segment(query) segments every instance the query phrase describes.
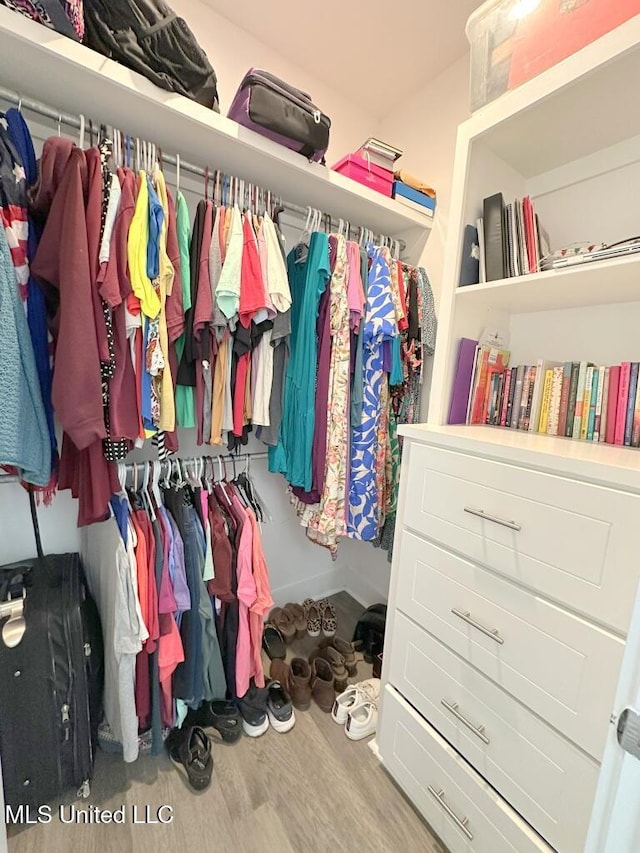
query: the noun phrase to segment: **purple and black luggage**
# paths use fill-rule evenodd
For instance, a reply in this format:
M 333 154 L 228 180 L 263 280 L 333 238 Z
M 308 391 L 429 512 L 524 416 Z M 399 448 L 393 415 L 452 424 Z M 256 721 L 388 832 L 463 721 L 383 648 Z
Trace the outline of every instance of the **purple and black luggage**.
M 312 101 L 309 95 L 263 70 L 253 68 L 244 76 L 227 116 L 242 125 L 314 161 L 324 162 L 324 156 L 328 147 L 331 121 Z

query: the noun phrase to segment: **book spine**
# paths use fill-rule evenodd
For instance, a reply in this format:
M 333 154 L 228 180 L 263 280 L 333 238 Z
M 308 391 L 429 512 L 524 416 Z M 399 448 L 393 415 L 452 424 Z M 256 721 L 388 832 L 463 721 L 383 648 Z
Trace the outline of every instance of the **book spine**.
M 588 422 L 587 436 L 586 437 L 588 441 L 594 441 L 595 422 L 598 391 L 599 391 L 600 375 L 599 368 L 595 367 L 593 369 Z
M 631 446 L 634 414 L 638 383 L 638 373 L 639 363 L 633 362 L 631 366 L 627 410 L 625 426 L 625 435 L 624 442 L 625 446 Z
M 481 347 L 478 354 L 477 367 L 477 379 L 475 384 L 471 414 L 471 424 L 477 424 L 482 423 L 481 418 L 488 371 L 488 361 L 489 353 L 486 347 Z
M 539 359 L 536 368 L 535 379 L 533 387 L 531 411 L 528 430 L 533 432 L 537 432 L 540 416 L 540 408 L 542 393 L 542 387 L 544 383 L 544 360 Z
M 554 436 L 558 436 L 560 408 L 560 402 L 562 390 L 563 374 L 563 368 L 557 365 L 553 370 L 553 375 L 552 390 L 550 406 L 550 412 L 548 420 L 547 434 Z
M 610 377 L 610 367 L 605 367 L 602 397 L 602 406 L 599 435 L 599 442 L 604 443 L 606 436 L 606 431 L 608 412 L 608 401 Z
M 582 411 L 582 416 L 579 437 L 582 440 L 586 440 L 588 431 L 589 413 L 592 387 L 593 377 L 593 365 L 589 365 L 586 370 L 584 393 Z
M 522 392 L 518 418 L 518 422 L 517 429 L 524 429 L 524 421 L 530 389 L 531 376 L 530 371 L 530 366 L 525 366 L 523 378 Z
M 545 378 L 543 390 L 539 430 L 540 433 L 546 433 L 551 399 L 553 380 L 553 369 L 548 369 L 545 374 Z
M 640 447 L 640 374 L 638 380 L 638 389 L 636 393 L 636 397 L 634 410 L 632 432 L 632 437 L 631 446 L 636 447 Z
M 509 406 L 513 369 L 507 369 L 505 376 L 504 387 L 499 424 L 503 427 L 507 425 L 507 421 Z
M 496 399 L 496 407 L 493 420 L 493 425 L 500 426 L 502 409 L 503 406 L 507 369 L 499 374 L 499 382 L 498 391 Z
M 571 376 L 569 394 L 569 399 L 567 411 L 567 417 L 564 435 L 570 438 L 573 434 L 577 397 L 577 393 L 579 373 L 579 363 L 573 362 L 571 369 Z
M 598 371 L 599 375 L 599 379 L 597 391 L 595 413 L 595 420 L 592 440 L 599 443 L 602 430 L 602 414 L 604 398 L 604 389 L 606 381 L 606 372 L 607 368 L 604 365 L 599 367 Z
M 532 365 L 529 369 L 529 387 L 524 416 L 523 429 L 529 432 L 530 426 L 531 414 L 537 367 Z
M 517 378 L 517 367 L 513 367 L 511 370 L 511 379 L 509 397 L 507 408 L 507 414 L 505 426 L 511 428 L 512 423 L 514 400 L 516 392 Z
M 616 419 L 615 434 L 614 444 L 623 446 L 625 431 L 631 366 L 629 362 L 623 362 L 620 367 L 620 379 L 618 391 Z
M 587 362 L 580 362 L 577 387 L 576 402 L 572 435 L 573 437 L 578 438 L 580 437 L 585 389 L 585 383 L 587 367 Z
M 606 443 L 615 444 L 615 437 L 617 414 L 618 398 L 621 369 L 621 365 L 615 365 L 610 367 L 610 374 L 607 411 L 606 437 L 605 438 Z
M 511 418 L 511 428 L 516 429 L 518 428 L 518 422 L 522 393 L 525 365 L 518 365 L 517 372 L 516 383 Z
M 488 384 L 488 389 L 485 418 L 484 417 L 484 422 L 487 426 L 493 424 L 493 420 L 495 415 L 496 401 L 498 390 L 500 375 L 498 371 L 492 371 L 490 375 L 490 381 Z
M 571 382 L 572 362 L 565 362 L 563 368 L 563 374 L 561 392 L 558 426 L 557 434 L 561 436 L 565 436 L 569 400 L 569 395 Z

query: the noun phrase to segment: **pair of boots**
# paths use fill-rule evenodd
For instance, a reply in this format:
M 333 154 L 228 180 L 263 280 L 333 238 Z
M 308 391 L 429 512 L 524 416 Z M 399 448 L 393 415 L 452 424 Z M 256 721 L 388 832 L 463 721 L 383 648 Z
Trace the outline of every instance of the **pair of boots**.
M 298 657 L 292 659 L 290 664 L 281 659 L 274 659 L 271 664 L 270 677 L 277 680 L 283 685 L 290 695 L 294 708 L 304 711 L 310 708 L 312 698 L 324 712 L 330 713 L 335 697 L 334 678 L 331 666 L 326 660 L 318 659 L 311 664 L 303 658 Z

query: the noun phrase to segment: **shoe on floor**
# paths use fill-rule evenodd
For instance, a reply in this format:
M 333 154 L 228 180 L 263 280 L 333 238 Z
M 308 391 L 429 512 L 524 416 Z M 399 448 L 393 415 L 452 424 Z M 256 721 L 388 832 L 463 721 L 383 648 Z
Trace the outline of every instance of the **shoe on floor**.
M 211 780 L 213 768 L 213 760 L 211 754 L 211 743 L 202 728 L 195 726 L 172 729 L 165 742 L 171 759 L 184 773 L 191 787 L 197 791 L 202 791 L 209 787 Z
M 296 636 L 296 629 L 293 616 L 288 610 L 280 607 L 275 607 L 269 612 L 268 622 L 276 627 L 282 636 L 286 644 L 292 643 Z
M 322 614 L 319 608 L 314 602 L 307 600 L 305 610 L 307 621 L 307 632 L 308 636 L 315 638 L 320 636 L 322 624 Z
M 296 631 L 296 638 L 301 639 L 305 637 L 307 633 L 307 622 L 303 605 L 295 603 L 286 603 L 284 609 L 290 614 L 293 619 Z
M 196 710 L 190 709 L 185 720 L 184 726 L 199 726 L 205 729 L 212 728 L 218 731 L 224 741 L 228 743 L 234 743 L 239 739 L 242 733 L 241 717 L 235 702 L 224 700 L 216 700 L 212 701 L 206 701 Z
M 269 728 L 269 719 L 267 713 L 267 698 L 268 692 L 267 687 L 262 688 L 258 688 L 252 680 L 248 691 L 242 698 L 238 699 L 238 706 L 243 719 L 242 726 L 245 733 L 250 737 L 258 737 L 264 734 Z
M 286 658 L 286 648 L 285 641 L 279 629 L 268 623 L 264 627 L 263 632 L 262 647 L 271 660 Z
M 267 700 L 267 712 L 270 724 L 274 730 L 280 733 L 285 733 L 291 730 L 295 724 L 295 716 L 290 697 L 279 681 L 275 680 L 269 682 L 267 686 L 268 691 Z
M 292 674 L 290 664 L 283 660 L 277 658 L 271 661 L 269 676 L 270 680 L 280 681 L 279 682 L 290 695 L 292 691 L 291 680 Z
M 310 655 L 309 660 L 311 664 L 317 658 L 322 658 L 328 661 L 331 666 L 334 678 L 334 687 L 337 693 L 341 693 L 347 689 L 348 680 L 348 672 L 346 667 L 344 658 L 336 649 L 331 646 L 326 646 L 317 649 Z
M 344 659 L 349 678 L 357 677 L 357 661 L 355 648 L 353 643 L 347 641 L 337 636 L 330 637 L 322 639 L 320 643 L 320 648 L 332 647 L 341 654 Z
M 304 711 L 310 709 L 312 692 L 311 687 L 311 668 L 308 662 L 303 658 L 292 658 L 291 665 L 290 690 L 293 707 L 299 710 Z
M 330 663 L 322 657 L 315 658 L 311 667 L 312 676 L 311 680 L 312 692 L 312 697 L 323 712 L 330 713 L 334 703 L 335 695 L 333 671 Z
M 366 702 L 353 708 L 348 715 L 345 727 L 345 733 L 348 738 L 355 741 L 370 736 L 376 732 L 378 714 L 376 702 Z
M 317 603 L 321 613 L 321 626 L 324 637 L 331 638 L 336 634 L 337 626 L 337 619 L 335 607 L 326 599 L 323 600 Z
M 379 678 L 371 678 L 353 685 L 348 686 L 346 690 L 336 697 L 332 710 L 332 718 L 338 725 L 345 725 L 349 713 L 359 705 L 367 701 L 376 702 L 380 693 L 381 683 Z

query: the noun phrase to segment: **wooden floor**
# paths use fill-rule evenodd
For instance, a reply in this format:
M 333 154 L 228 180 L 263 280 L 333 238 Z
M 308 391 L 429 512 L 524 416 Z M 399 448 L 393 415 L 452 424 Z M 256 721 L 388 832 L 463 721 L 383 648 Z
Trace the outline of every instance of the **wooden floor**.
M 128 822 L 124 825 L 61 825 L 55 812 L 51 824 L 10 830 L 9 853 L 177 853 L 200 850 L 215 853 L 385 853 L 445 853 L 441 846 L 376 760 L 366 741 L 350 742 L 342 729 L 313 704 L 310 711 L 297 713 L 295 729 L 283 736 L 272 729 L 258 739 L 243 738 L 233 746 L 214 741 L 214 775 L 210 789 L 195 795 L 167 757 L 143 757 L 128 766 L 118 757 L 99 752 L 90 798 L 86 803 L 114 810 L 124 804 Z M 333 597 L 338 615 L 338 633 L 350 639 L 360 607 L 346 592 Z M 173 822 L 167 825 L 131 824 L 133 805 L 143 820 L 146 806 L 153 817 L 162 804 L 173 807 Z M 295 655 L 314 648 L 314 641 L 306 639 L 293 647 Z M 357 680 L 370 676 L 370 667 L 360 663 Z

